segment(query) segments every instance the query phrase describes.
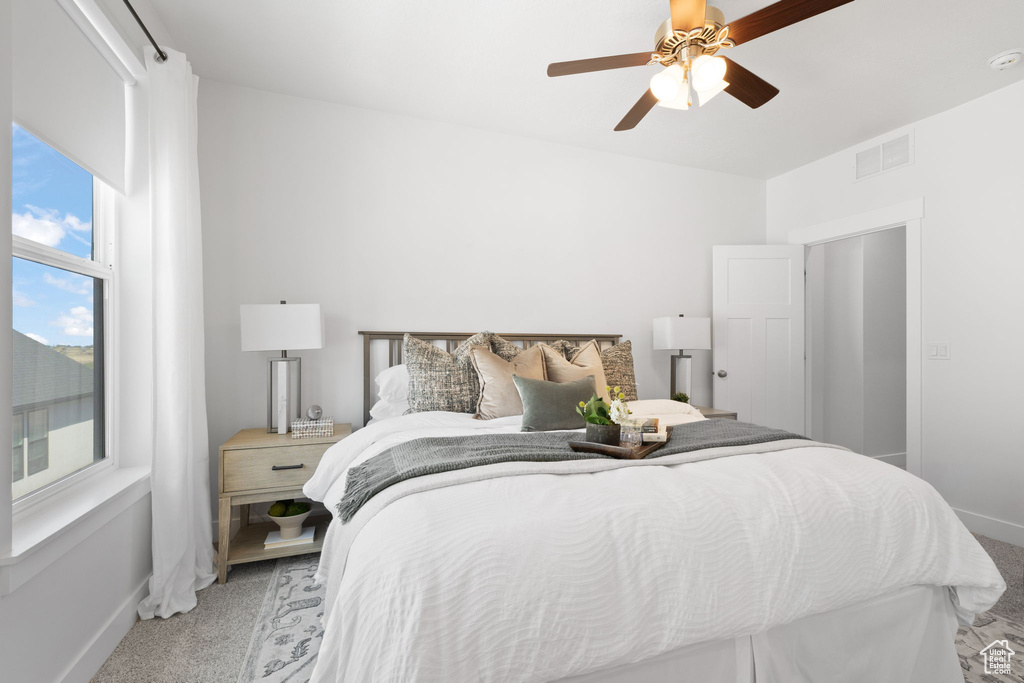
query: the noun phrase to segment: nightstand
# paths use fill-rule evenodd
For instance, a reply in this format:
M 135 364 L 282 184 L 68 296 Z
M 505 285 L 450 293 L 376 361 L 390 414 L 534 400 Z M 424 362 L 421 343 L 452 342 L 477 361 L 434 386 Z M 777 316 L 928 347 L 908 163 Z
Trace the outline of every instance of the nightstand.
M 729 419 L 736 420 L 738 417 L 736 412 L 706 407 L 697 406 L 695 405 L 694 407 L 698 409 L 704 417 L 709 418 Z
M 351 434 L 351 424 L 335 424 L 333 436 L 295 439 L 289 434 L 268 433 L 265 428 L 247 429 L 239 432 L 221 446 L 219 469 L 219 505 L 218 582 L 225 583 L 229 565 L 315 552 L 321 550 L 329 516 L 312 517 L 306 522 L 316 524 L 314 543 L 273 549 L 264 549 L 264 543 L 268 533 L 279 528 L 275 522 L 249 524 L 249 504 L 303 497 L 302 487 L 312 475 L 323 455 L 329 447 Z M 232 509 L 240 505 L 240 528 L 233 539 L 230 535 Z

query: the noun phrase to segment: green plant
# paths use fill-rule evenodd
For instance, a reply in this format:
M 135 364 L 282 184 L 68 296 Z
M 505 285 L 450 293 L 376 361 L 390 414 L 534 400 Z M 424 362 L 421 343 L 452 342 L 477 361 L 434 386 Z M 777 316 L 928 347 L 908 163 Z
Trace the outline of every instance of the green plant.
M 613 387 L 607 386 L 606 390 L 615 397 L 610 405 L 599 396 L 595 395 L 587 402 L 581 401 L 576 409 L 587 423 L 603 425 L 620 424 L 631 412 L 624 401 L 625 397 L 619 386 Z
M 610 409 L 607 403 L 595 394 L 586 404 L 582 400 L 577 407 L 576 410 L 584 419 L 587 423 L 603 425 L 609 425 L 613 424 L 611 418 Z
M 672 395 L 672 400 L 678 401 L 680 402 L 689 403 L 690 397 L 686 393 L 678 392 Z

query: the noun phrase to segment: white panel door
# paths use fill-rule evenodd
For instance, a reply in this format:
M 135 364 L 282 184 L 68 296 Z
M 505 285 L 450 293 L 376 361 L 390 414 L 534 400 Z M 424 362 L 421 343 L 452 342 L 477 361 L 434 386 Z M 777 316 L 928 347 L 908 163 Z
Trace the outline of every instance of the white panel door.
M 737 412 L 739 420 L 804 433 L 804 247 L 800 245 L 759 245 L 755 246 L 714 246 L 713 251 L 713 361 L 714 407 Z

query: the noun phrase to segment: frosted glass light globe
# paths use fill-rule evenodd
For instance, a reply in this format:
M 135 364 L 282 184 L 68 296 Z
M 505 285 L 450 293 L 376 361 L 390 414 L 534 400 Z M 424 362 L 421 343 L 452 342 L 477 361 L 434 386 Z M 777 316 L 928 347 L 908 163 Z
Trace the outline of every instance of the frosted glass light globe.
M 701 55 L 693 61 L 691 71 L 694 89 L 698 91 L 712 90 L 719 86 L 723 80 L 727 69 L 727 63 L 723 58 Z
M 650 84 L 651 91 L 659 101 L 670 101 L 676 99 L 679 95 L 683 86 L 683 80 L 685 76 L 685 71 L 677 64 L 673 64 L 652 77 Z

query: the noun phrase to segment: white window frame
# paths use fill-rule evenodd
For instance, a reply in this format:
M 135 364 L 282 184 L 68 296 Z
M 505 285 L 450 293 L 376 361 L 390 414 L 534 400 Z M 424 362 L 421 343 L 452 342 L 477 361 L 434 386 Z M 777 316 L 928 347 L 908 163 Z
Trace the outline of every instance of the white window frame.
M 103 380 L 104 416 L 104 459 L 63 477 L 13 501 L 12 510 L 12 525 L 17 526 L 19 518 L 27 511 L 88 479 L 117 470 L 117 451 L 114 447 L 115 424 L 114 405 L 116 343 L 115 334 L 115 248 L 114 237 L 116 233 L 115 191 L 93 175 L 93 207 L 92 226 L 94 259 L 85 259 L 16 235 L 12 235 L 12 256 L 103 281 L 103 300 L 94 302 L 94 306 L 103 306 L 104 374 Z

